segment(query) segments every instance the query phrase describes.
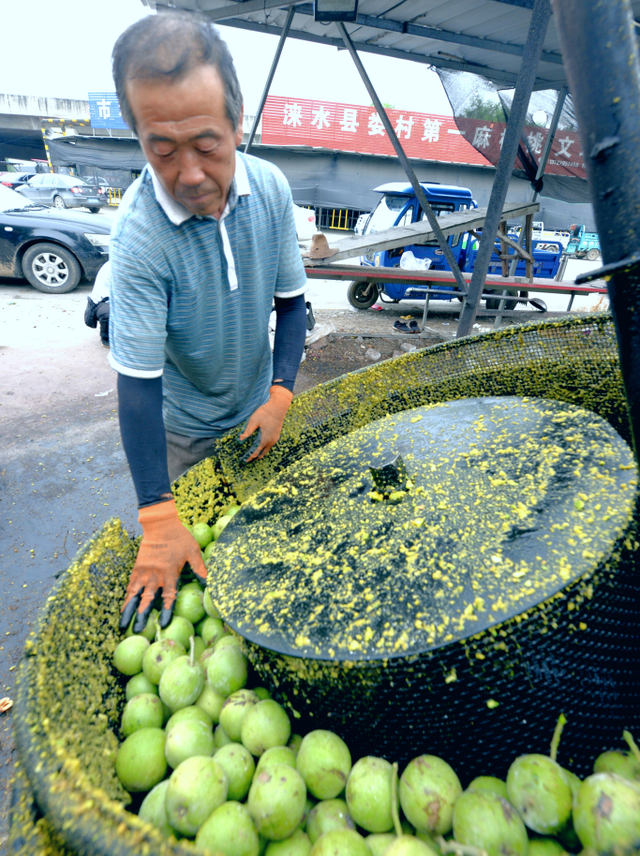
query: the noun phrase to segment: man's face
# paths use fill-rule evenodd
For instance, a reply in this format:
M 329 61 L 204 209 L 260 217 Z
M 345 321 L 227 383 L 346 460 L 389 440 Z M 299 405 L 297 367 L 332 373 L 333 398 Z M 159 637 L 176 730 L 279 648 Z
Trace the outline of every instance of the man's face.
M 226 115 L 223 81 L 214 66 L 199 66 L 178 82 L 170 82 L 154 79 L 132 79 L 125 84 L 130 105 L 136 120 L 138 137 L 145 155 L 166 191 L 193 214 L 219 216 L 225 208 L 235 169 L 235 151 L 242 141 L 242 115 L 236 132 Z

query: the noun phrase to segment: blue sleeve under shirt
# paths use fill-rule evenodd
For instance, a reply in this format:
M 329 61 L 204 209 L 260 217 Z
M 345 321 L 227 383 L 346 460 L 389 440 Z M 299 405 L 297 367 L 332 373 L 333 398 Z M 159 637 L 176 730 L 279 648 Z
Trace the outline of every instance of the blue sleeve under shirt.
M 165 428 L 162 412 L 162 378 L 142 378 L 118 374 L 118 395 L 120 430 L 124 449 L 130 469 L 140 508 L 160 502 L 170 490 L 167 462 Z M 277 318 L 273 358 L 273 379 L 292 392 L 303 350 L 306 332 L 306 308 L 303 294 L 290 299 L 274 298 Z

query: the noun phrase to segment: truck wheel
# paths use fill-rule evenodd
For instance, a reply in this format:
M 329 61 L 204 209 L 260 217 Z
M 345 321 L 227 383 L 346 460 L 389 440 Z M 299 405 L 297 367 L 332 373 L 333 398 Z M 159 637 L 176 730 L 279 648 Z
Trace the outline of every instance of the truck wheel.
M 590 248 L 586 254 L 586 258 L 591 261 L 595 260 L 600 256 L 600 252 L 596 249 L 594 248 Z
M 498 310 L 500 305 L 501 296 L 497 298 L 487 298 L 485 302 L 486 304 L 486 308 L 490 310 Z M 517 300 L 505 300 L 504 309 L 515 309 L 519 301 Z M 514 290 L 508 290 L 507 295 L 517 298 L 518 292 Z M 486 289 L 487 292 L 493 294 L 501 294 L 500 290 L 492 289 Z
M 355 309 L 365 310 L 371 307 L 376 301 L 378 297 L 378 289 L 375 283 L 367 281 L 354 281 L 349 284 L 347 292 L 348 301 Z

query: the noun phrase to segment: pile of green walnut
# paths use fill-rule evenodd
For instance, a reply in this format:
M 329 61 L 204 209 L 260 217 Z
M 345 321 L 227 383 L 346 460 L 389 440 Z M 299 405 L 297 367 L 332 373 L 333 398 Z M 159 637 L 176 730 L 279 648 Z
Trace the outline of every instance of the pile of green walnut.
M 464 792 L 456 772 L 442 759 L 428 754 L 414 758 L 398 777 L 398 765 L 372 755 L 353 761 L 348 747 L 336 733 L 315 729 L 304 736 L 293 734 L 288 714 L 263 687 L 248 688 L 250 669 L 238 637 L 228 632 L 209 596 L 196 581 L 181 587 L 172 623 L 160 631 L 153 611 L 142 635 L 129 632 L 114 651 L 114 665 L 128 679 L 116 771 L 126 791 L 144 796 L 138 815 L 161 831 L 210 856 L 414 856 L 553 856 L 564 853 L 627 855 L 640 853 L 640 752 L 629 734 L 625 733 L 630 752 L 608 751 L 595 760 L 594 773 L 583 781 L 554 760 L 564 719 L 561 715 L 549 756 L 530 754 L 514 759 L 505 782 L 489 775 L 476 778 Z M 201 543 L 212 536 L 200 527 Z

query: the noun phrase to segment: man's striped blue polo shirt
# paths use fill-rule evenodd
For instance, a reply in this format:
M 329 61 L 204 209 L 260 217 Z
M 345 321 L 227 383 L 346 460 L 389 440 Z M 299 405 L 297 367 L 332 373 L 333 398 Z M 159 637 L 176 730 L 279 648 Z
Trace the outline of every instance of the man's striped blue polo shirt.
M 111 272 L 110 365 L 121 374 L 144 378 L 163 377 L 165 429 L 173 433 L 193 437 L 217 437 L 240 423 L 267 400 L 272 378 L 272 358 L 268 335 L 268 325 L 274 296 L 286 298 L 305 293 L 307 282 L 297 241 L 290 189 L 284 176 L 275 166 L 258 158 L 236 153 L 236 170 L 227 206 L 220 219 L 192 215 L 166 193 L 148 165 L 131 204 L 117 225 L 110 246 Z

